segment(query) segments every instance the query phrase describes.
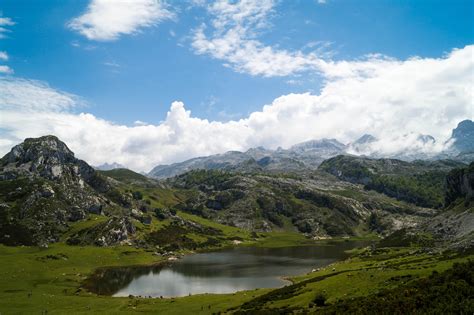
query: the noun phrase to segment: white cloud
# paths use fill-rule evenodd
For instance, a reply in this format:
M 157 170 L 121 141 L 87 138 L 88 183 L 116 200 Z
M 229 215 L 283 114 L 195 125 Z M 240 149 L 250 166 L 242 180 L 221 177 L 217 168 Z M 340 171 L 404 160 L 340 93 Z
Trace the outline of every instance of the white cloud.
M 261 31 L 269 28 L 271 19 L 277 2 L 272 0 L 242 0 L 231 2 L 224 0 L 219 0 L 206 7 L 211 18 L 209 24 L 202 24 L 193 31 L 192 46 L 196 54 L 203 55 L 209 55 L 214 58 L 223 61 L 225 66 L 229 67 L 240 73 L 245 73 L 255 76 L 272 77 L 287 76 L 310 71 L 321 73 L 327 76 L 326 71 L 331 71 L 335 67 L 339 66 L 339 62 L 333 62 L 329 60 L 334 54 L 330 47 L 333 43 L 321 41 L 313 41 L 306 44 L 301 49 L 291 50 L 280 49 L 264 43 L 258 39 Z M 377 57 L 383 60 L 384 56 L 369 56 L 372 62 Z
M 10 18 L 6 17 L 1 17 L 0 15 L 0 39 L 4 38 L 7 36 L 4 34 L 11 31 L 6 28 L 6 26 L 11 26 L 15 24 Z M 13 69 L 6 65 L 0 65 L 0 74 L 12 74 L 14 73 Z M 0 51 L 0 61 L 8 61 L 9 57 L 6 51 Z M 1 11 L 0 14 L 1 16 Z
M 140 120 L 136 120 L 135 122 L 134 120 L 134 125 L 141 126 L 151 125 L 148 123 Z
M 0 73 L 7 74 L 12 74 L 14 73 L 13 69 L 12 69 L 8 66 L 4 65 L 0 65 Z
M 143 28 L 155 26 L 164 20 L 173 18 L 174 14 L 166 8 L 166 6 L 157 0 L 91 0 L 85 13 L 69 22 L 68 26 L 91 40 L 104 41 L 110 41 L 118 39 L 122 35 L 138 33 Z
M 259 31 L 269 26 L 269 19 L 273 12 L 275 1 L 271 0 L 243 0 L 235 2 L 230 2 L 223 0 L 219 0 L 208 6 L 207 11 L 212 16 L 210 25 L 202 25 L 194 30 L 192 46 L 197 54 L 207 54 L 216 59 L 223 60 L 225 65 L 230 67 L 239 72 L 246 73 L 256 76 L 258 75 L 266 77 L 285 76 L 305 71 L 318 69 L 321 59 L 315 52 L 305 53 L 299 50 L 292 51 L 273 48 L 265 45 L 257 39 Z M 211 35 L 207 35 L 206 30 L 212 25 Z
M 73 110 L 80 101 L 77 97 L 54 89 L 43 83 L 29 80 L 0 78 L 0 125 L 4 131 L 0 143 L 0 153 L 5 154 L 13 143 L 17 143 L 28 137 L 54 134 L 61 138 L 77 155 L 93 165 L 114 161 L 136 170 L 148 170 L 157 164 L 170 163 L 198 156 L 220 153 L 230 150 L 242 150 L 261 145 L 270 148 L 287 147 L 302 141 L 326 137 L 335 138 L 347 143 L 367 132 L 381 139 L 373 149 L 382 154 L 395 154 L 402 150 L 436 152 L 442 149 L 442 145 L 422 145 L 417 138 L 419 134 L 431 134 L 441 143 L 449 137 L 451 130 L 460 120 L 473 117 L 474 45 L 455 50 L 441 58 L 415 58 L 403 61 L 384 58 L 372 60 L 327 64 L 330 69 L 325 85 L 318 95 L 308 93 L 284 95 L 245 118 L 236 121 L 220 122 L 193 117 L 180 101 L 173 103 L 164 121 L 157 125 L 152 124 L 128 126 L 113 123 L 86 113 L 74 114 Z
M 63 112 L 72 109 L 83 103 L 80 98 L 71 94 L 55 90 L 44 83 L 40 81 L 17 78 L 6 78 L 2 77 L 0 80 L 0 110 L 3 112 L 8 110 L 35 113 L 44 112 L 42 113 Z
M 231 2 L 224 0 L 218 0 L 206 7 L 211 18 L 209 24 L 202 24 L 193 31 L 192 46 L 196 54 L 203 55 L 209 55 L 214 58 L 223 61 L 223 65 L 229 67 L 238 72 L 245 73 L 255 76 L 272 77 L 278 77 L 296 75 L 309 71 L 317 73 L 328 79 L 352 76 L 358 77 L 363 76 L 371 76 L 373 71 L 379 71 L 386 64 L 391 64 L 395 60 L 380 54 L 373 54 L 365 56 L 358 60 L 348 60 L 335 61 L 331 59 L 335 53 L 331 50 L 332 42 L 318 41 L 310 41 L 299 50 L 286 50 L 267 45 L 258 39 L 260 31 L 269 27 L 269 22 L 277 2 L 272 0 L 242 0 Z
M 11 32 L 5 27 L 15 25 L 15 23 L 11 18 L 5 17 L 1 17 L 0 15 L 0 39 L 6 37 L 6 33 Z M 1 15 L 1 11 L 0 13 Z
M 9 57 L 6 51 L 0 51 L 0 60 L 4 61 L 8 61 Z

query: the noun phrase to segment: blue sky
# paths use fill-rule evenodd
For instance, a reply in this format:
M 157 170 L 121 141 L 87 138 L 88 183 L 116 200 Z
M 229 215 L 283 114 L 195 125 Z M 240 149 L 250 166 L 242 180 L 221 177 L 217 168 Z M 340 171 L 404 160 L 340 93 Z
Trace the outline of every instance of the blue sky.
M 285 147 L 310 139 L 335 138 L 347 144 L 367 132 L 379 137 L 376 150 L 390 155 L 404 149 L 439 152 L 450 133 L 460 120 L 473 118 L 474 54 L 474 1 L 293 0 L 177 1 L 139 0 L 1 0 L 0 7 L 0 154 L 6 153 L 12 146 L 27 137 L 54 134 L 60 137 L 82 158 L 95 165 L 116 162 L 137 170 L 146 171 L 158 164 L 177 162 L 192 157 L 262 146 L 270 148 Z M 417 142 L 418 134 L 431 134 L 439 141 L 430 147 Z
M 127 34 L 112 42 L 90 40 L 65 26 L 70 20 L 82 14 L 87 9 L 88 1 L 69 1 L 3 0 L 0 6 L 3 16 L 9 17 L 16 23 L 0 44 L 0 50 L 6 50 L 10 57 L 8 63 L 17 76 L 46 81 L 53 87 L 81 96 L 87 103 L 87 111 L 108 120 L 129 125 L 138 120 L 153 123 L 163 120 L 172 101 L 180 100 L 198 117 L 219 120 L 244 117 L 282 94 L 319 91 L 322 78 L 313 73 L 301 73 L 302 77 L 291 75 L 283 77 L 265 77 L 236 72 L 223 66 L 223 62 L 206 55 L 197 55 L 191 46 L 191 31 L 210 18 L 204 7 L 190 7 L 189 3 L 182 1 L 177 5 L 170 1 L 170 9 L 178 13 L 174 19 L 165 21 L 156 26 L 142 29 L 139 34 Z M 285 49 L 299 49 L 312 42 L 330 42 L 326 49 L 332 53 L 335 60 L 360 58 L 366 54 L 377 53 L 401 59 L 413 56 L 438 57 L 456 47 L 461 47 L 473 42 L 473 1 L 347 1 L 329 0 L 323 4 L 307 1 L 279 1 L 269 19 L 270 26 L 261 32 L 261 43 Z

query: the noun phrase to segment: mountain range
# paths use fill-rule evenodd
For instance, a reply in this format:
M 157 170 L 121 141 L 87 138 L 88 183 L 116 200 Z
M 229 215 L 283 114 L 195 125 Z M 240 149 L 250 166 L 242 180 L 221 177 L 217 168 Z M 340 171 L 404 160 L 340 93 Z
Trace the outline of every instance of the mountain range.
M 464 120 L 453 130 L 450 138 L 446 143 L 447 149 L 436 154 L 423 151 L 408 151 L 395 153 L 389 156 L 378 152 L 372 146 L 380 140 L 369 134 L 364 135 L 352 143 L 344 144 L 335 139 L 328 139 L 312 140 L 297 144 L 287 149 L 279 148 L 275 150 L 266 149 L 262 147 L 252 148 L 245 152 L 231 151 L 221 154 L 195 158 L 181 162 L 168 165 L 159 165 L 153 168 L 148 174 L 151 178 L 162 179 L 169 178 L 195 169 L 236 171 L 245 173 L 252 172 L 283 173 L 292 172 L 301 173 L 316 169 L 324 160 L 341 154 L 363 156 L 374 158 L 394 158 L 407 161 L 411 161 L 419 159 L 429 160 L 450 159 L 468 163 L 474 160 L 474 123 L 470 120 Z M 418 135 L 417 139 L 422 145 L 433 144 L 437 141 L 431 135 Z
M 84 161 L 77 159 L 67 145 L 53 135 L 37 138 L 30 138 L 16 146 L 0 160 L 0 243 L 15 245 L 45 245 L 63 240 L 72 245 L 94 245 L 107 246 L 126 242 L 146 247 L 155 244 L 169 245 L 168 234 L 156 235 L 143 226 L 155 226 L 164 220 L 182 232 L 202 233 L 205 241 L 200 245 L 185 238 L 186 242 L 172 246 L 196 248 L 218 240 L 209 240 L 209 228 L 188 220 L 181 213 L 194 215 L 214 222 L 248 231 L 271 231 L 288 230 L 303 233 L 310 237 L 323 238 L 363 235 L 370 232 L 386 235 L 401 228 L 408 228 L 423 223 L 445 205 L 457 202 L 457 196 L 467 196 L 468 204 L 472 198 L 472 164 L 465 175 L 452 175 L 450 195 L 445 197 L 445 178 L 454 169 L 463 169 L 465 164 L 450 160 L 408 162 L 394 159 L 378 159 L 341 155 L 321 161 L 325 157 L 333 155 L 346 147 L 335 140 L 312 141 L 297 145 L 288 150 L 269 151 L 262 148 L 252 149 L 245 153 L 231 152 L 206 159 L 194 159 L 212 170 L 191 170 L 160 182 L 126 169 L 97 171 Z M 70 231 L 77 222 L 91 220 L 94 216 L 98 223 L 85 225 L 82 229 Z M 290 165 L 293 169 L 283 175 L 261 170 L 282 170 L 281 165 Z M 268 152 L 278 153 L 269 159 Z M 237 171 L 227 173 L 221 169 Z

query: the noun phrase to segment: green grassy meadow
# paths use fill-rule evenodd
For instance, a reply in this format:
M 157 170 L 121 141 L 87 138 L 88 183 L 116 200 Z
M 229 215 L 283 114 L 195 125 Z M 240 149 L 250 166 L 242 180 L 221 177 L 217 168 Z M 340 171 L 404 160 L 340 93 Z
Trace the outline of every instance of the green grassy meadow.
M 230 294 L 208 294 L 169 299 L 149 298 L 119 298 L 97 295 L 80 288 L 83 281 L 97 268 L 109 266 L 146 265 L 159 263 L 165 259 L 150 252 L 128 246 L 120 246 L 107 248 L 70 246 L 59 243 L 46 248 L 28 247 L 12 247 L 0 246 L 0 308 L 1 314 L 40 314 L 45 311 L 49 314 L 80 314 L 84 313 L 111 314 L 143 313 L 174 314 L 209 314 L 221 312 L 235 312 L 280 309 L 304 310 L 311 307 L 316 295 L 324 294 L 327 304 L 376 293 L 380 290 L 397 286 L 429 275 L 435 270 L 440 272 L 451 267 L 454 262 L 461 262 L 474 257 L 474 255 L 446 254 L 432 254 L 424 252 L 418 248 L 402 248 L 380 249 L 374 251 L 364 250 L 352 250 L 355 256 L 308 274 L 292 278 L 293 284 L 280 289 L 261 289 Z M 288 246 L 309 242 L 297 235 L 270 233 L 254 244 L 260 246 Z

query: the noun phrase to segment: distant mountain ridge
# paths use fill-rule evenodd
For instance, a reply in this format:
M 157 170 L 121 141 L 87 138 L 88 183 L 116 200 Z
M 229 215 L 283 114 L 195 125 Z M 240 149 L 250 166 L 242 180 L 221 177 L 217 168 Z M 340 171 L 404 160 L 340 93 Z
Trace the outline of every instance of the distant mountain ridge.
M 216 169 L 229 171 L 250 172 L 260 171 L 277 172 L 296 172 L 310 169 L 314 169 L 324 160 L 333 156 L 344 153 L 346 146 L 335 139 L 324 139 L 320 140 L 312 140 L 298 144 L 286 150 L 280 148 L 276 150 L 271 150 L 260 147 L 250 149 L 245 152 L 231 151 L 221 154 L 195 158 L 182 162 L 169 165 L 161 165 L 154 168 L 150 171 L 148 175 L 153 178 L 162 179 L 176 176 L 192 170 L 201 169 L 212 170 Z
M 114 162 L 110 164 L 108 163 L 104 163 L 100 165 L 93 167 L 97 170 L 106 171 L 117 169 L 121 169 L 125 168 L 122 164 Z
M 344 144 L 335 139 L 328 139 L 310 140 L 294 145 L 287 149 L 280 148 L 272 150 L 261 147 L 252 148 L 244 152 L 236 151 L 230 151 L 225 153 L 195 158 L 181 162 L 168 165 L 158 165 L 147 174 L 152 178 L 163 179 L 183 174 L 189 171 L 198 169 L 236 171 L 244 173 L 255 172 L 281 173 L 294 172 L 303 172 L 316 169 L 325 160 L 342 154 L 364 156 L 374 158 L 394 158 L 409 161 L 420 159 L 429 160 L 452 159 L 466 163 L 474 161 L 474 123 L 470 120 L 463 120 L 452 132 L 452 136 L 446 143 L 453 143 L 449 149 L 436 155 L 423 151 L 423 145 L 432 145 L 436 143 L 436 139 L 430 135 L 421 134 L 416 136 L 417 143 L 420 143 L 421 148 L 412 152 L 400 152 L 388 155 L 379 152 L 371 146 L 380 140 L 369 134 L 365 134 L 352 143 Z

